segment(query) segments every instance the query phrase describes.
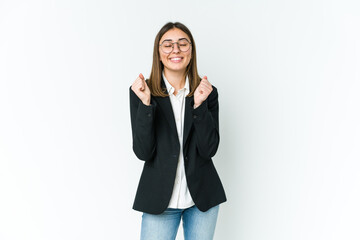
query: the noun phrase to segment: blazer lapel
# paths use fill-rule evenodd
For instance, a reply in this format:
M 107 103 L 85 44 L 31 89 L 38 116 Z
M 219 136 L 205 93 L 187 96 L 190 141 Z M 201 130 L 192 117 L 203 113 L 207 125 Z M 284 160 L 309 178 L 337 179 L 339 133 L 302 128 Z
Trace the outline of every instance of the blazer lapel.
M 178 137 L 176 125 L 174 117 L 173 111 L 169 97 L 168 96 L 166 97 L 159 97 L 156 99 L 159 107 L 161 110 L 164 116 L 166 117 L 167 121 L 168 122 L 171 129 L 171 132 L 176 135 L 176 136 L 178 140 Z
M 173 111 L 170 100 L 169 96 L 165 97 L 156 97 L 156 100 L 164 116 L 166 117 L 167 121 L 168 122 L 171 129 L 171 132 L 176 135 L 176 136 L 178 140 L 178 135 L 177 131 L 176 124 Z M 168 94 L 164 80 L 163 80 L 161 76 L 161 86 L 166 90 L 164 91 Z
M 185 109 L 184 124 L 183 141 L 183 146 L 185 146 L 185 144 L 193 125 L 192 115 L 192 111 L 191 100 L 194 98 L 192 97 L 186 97 L 185 100 Z
M 159 107 L 166 118 L 168 122 L 171 129 L 171 132 L 176 135 L 176 136 L 178 140 L 178 135 L 174 115 L 169 96 L 165 97 L 156 97 L 156 100 L 159 106 Z M 183 146 L 185 146 L 186 141 L 188 137 L 193 125 L 192 114 L 192 109 L 191 102 L 193 99 L 193 97 L 185 97 L 185 113 L 184 120 L 183 141 Z M 166 89 L 165 83 L 164 83 L 163 79 L 161 79 L 161 83 L 162 87 Z M 165 89 L 166 93 L 169 93 L 166 91 Z

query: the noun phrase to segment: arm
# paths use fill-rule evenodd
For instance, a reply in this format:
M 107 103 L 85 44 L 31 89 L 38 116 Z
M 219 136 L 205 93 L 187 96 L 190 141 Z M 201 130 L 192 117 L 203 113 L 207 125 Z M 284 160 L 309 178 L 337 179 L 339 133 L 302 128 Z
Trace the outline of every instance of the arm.
M 130 109 L 131 121 L 133 144 L 133 150 L 135 154 L 139 159 L 144 161 L 148 161 L 152 159 L 155 151 L 155 143 L 154 120 L 156 107 L 156 103 L 152 101 L 149 106 L 145 105 L 137 96 L 130 87 Z
M 213 85 L 213 90 L 205 101 L 204 101 L 196 108 L 192 110 L 193 115 L 193 119 L 197 143 L 197 147 L 200 155 L 205 158 L 210 158 L 214 156 L 217 151 L 220 139 L 219 134 L 219 114 L 218 93 L 216 88 Z

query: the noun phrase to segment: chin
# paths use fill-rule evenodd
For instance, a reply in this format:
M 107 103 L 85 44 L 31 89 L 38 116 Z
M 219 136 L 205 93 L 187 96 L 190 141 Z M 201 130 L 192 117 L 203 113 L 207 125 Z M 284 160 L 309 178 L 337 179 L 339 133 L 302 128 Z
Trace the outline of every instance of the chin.
M 176 67 L 172 66 L 165 66 L 164 67 L 168 69 L 166 70 L 173 71 L 179 72 L 180 71 L 184 71 L 186 70 L 186 66 L 174 66 Z
M 168 71 L 179 72 L 185 72 L 186 70 L 186 68 L 167 68 Z

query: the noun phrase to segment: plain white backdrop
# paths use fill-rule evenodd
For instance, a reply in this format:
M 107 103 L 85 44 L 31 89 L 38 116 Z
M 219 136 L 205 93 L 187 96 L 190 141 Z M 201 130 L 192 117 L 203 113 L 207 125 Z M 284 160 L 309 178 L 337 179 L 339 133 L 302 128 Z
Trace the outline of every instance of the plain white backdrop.
M 219 89 L 221 143 L 214 162 L 224 185 L 229 200 L 220 209 L 215 239 L 248 240 L 360 240 L 360 3 L 356 0 L 313 0 L 181 1 L 47 0 L 19 1 L 1 0 L 0 5 L 0 240 L 92 240 L 139 239 L 141 213 L 131 209 L 143 162 L 137 160 L 132 151 L 129 105 L 129 87 L 141 71 L 147 78 L 151 70 L 153 43 L 156 34 L 167 21 L 179 21 L 190 27 L 197 45 L 199 74 L 208 76 L 209 81 Z M 183 239 L 181 229 L 177 239 Z

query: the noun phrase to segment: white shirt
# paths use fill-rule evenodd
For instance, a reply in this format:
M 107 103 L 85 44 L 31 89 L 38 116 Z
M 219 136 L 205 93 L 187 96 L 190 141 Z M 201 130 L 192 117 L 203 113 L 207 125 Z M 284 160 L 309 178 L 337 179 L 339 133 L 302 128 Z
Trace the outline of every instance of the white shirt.
M 178 135 L 180 144 L 180 152 L 179 156 L 178 163 L 173 191 L 172 196 L 169 203 L 168 208 L 176 208 L 181 209 L 188 208 L 194 205 L 193 201 L 188 188 L 185 173 L 183 152 L 183 128 L 184 124 L 185 104 L 185 98 L 190 91 L 189 86 L 189 81 L 187 76 L 186 78 L 185 85 L 183 89 L 179 90 L 175 97 L 174 93 L 175 89 L 168 81 L 163 72 L 163 78 L 168 92 L 174 115 Z

